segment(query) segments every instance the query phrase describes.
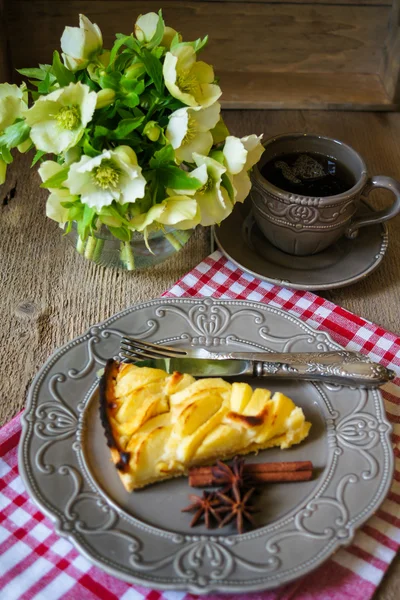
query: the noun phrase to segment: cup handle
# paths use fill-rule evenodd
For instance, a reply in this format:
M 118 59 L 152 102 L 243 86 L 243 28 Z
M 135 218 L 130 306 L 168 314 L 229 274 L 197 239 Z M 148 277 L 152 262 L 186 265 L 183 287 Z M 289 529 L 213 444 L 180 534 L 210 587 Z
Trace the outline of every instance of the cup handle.
M 353 239 L 357 236 L 359 228 L 374 224 L 377 224 L 388 220 L 396 216 L 400 211 L 400 183 L 391 177 L 383 176 L 373 176 L 367 183 L 362 193 L 362 196 L 367 197 L 372 190 L 376 188 L 384 188 L 390 190 L 395 195 L 395 199 L 392 205 L 386 209 L 377 212 L 372 216 L 354 220 L 345 232 L 347 238 Z

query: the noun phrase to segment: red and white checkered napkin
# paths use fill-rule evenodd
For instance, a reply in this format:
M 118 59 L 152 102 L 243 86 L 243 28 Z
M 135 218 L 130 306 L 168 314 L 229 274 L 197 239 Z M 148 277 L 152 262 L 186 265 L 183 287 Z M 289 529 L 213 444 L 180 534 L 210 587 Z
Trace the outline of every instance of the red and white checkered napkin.
M 293 291 L 262 282 L 246 274 L 215 252 L 179 281 L 165 295 L 172 297 L 189 296 L 209 296 L 245 299 L 264 302 L 289 311 L 315 328 L 329 332 L 336 341 L 349 349 L 362 351 L 373 359 L 397 371 L 398 377 L 383 390 L 387 414 L 394 427 L 393 441 L 396 458 L 395 477 L 388 497 L 377 512 L 357 533 L 351 546 L 340 550 L 316 571 L 289 585 L 263 593 L 232 596 L 236 600 L 341 600 L 368 600 L 374 593 L 400 546 L 400 386 L 400 338 L 309 292 Z M 0 597 L 5 600 L 23 599 L 48 600 L 64 599 L 77 600 L 99 599 L 104 600 L 190 600 L 194 595 L 178 592 L 160 592 L 130 585 L 104 573 L 81 556 L 67 540 L 56 535 L 50 522 L 29 499 L 18 474 L 17 459 L 17 447 L 21 430 L 18 416 L 0 431 Z M 224 595 L 219 599 L 227 600 L 230 596 Z

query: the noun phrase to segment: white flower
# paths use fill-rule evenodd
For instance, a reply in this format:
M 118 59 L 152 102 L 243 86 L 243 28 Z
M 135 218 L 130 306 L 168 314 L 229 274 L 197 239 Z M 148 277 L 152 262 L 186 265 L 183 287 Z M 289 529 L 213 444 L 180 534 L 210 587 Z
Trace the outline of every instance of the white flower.
M 207 108 L 197 107 L 186 107 L 179 109 L 171 114 L 166 132 L 166 136 L 175 150 L 176 158 L 180 161 L 194 162 L 192 156 L 193 152 L 207 156 L 213 144 L 213 137 L 210 130 L 213 129 L 219 120 L 220 112 L 220 104 L 217 102 Z
M 37 149 L 47 152 L 57 154 L 64 152 L 77 144 L 83 135 L 85 127 L 91 119 L 95 109 L 97 98 L 97 94 L 86 85 L 79 82 L 69 84 L 69 86 L 58 89 L 45 96 L 41 96 L 26 113 L 26 121 L 31 127 L 30 136 Z
M 235 193 L 235 202 L 243 202 L 249 194 L 251 187 L 251 181 L 248 172 L 259 160 L 264 151 L 264 147 L 261 143 L 262 136 L 252 135 L 244 137 L 240 139 L 233 136 L 227 136 L 223 150 L 224 159 Z
M 200 210 L 198 204 L 195 199 L 184 195 L 178 195 L 167 198 L 159 204 L 152 206 L 147 213 L 135 216 L 130 222 L 130 227 L 135 230 L 139 231 L 143 231 L 152 224 L 156 223 L 173 226 L 179 229 L 184 230 L 194 228 L 200 221 Z
M 6 128 L 14 123 L 16 119 L 22 117 L 27 108 L 27 93 L 25 83 L 19 87 L 14 84 L 2 83 L 0 86 L 0 133 L 4 131 Z
M 140 16 L 139 16 L 134 26 L 134 32 L 137 39 L 143 43 L 147 43 L 151 41 L 156 32 L 159 17 L 154 11 Z M 172 41 L 177 32 L 173 28 L 165 26 L 164 29 L 163 37 L 159 45 L 169 48 Z
M 68 219 L 68 209 L 61 205 L 62 202 L 73 201 L 74 199 L 71 195 L 69 190 L 62 188 L 53 189 L 49 188 L 50 193 L 46 203 L 46 216 L 59 223 L 62 227 Z M 44 182 L 49 179 L 64 168 L 63 166 L 54 161 L 43 161 L 38 171 L 43 183 Z
M 172 96 L 180 100 L 185 104 L 189 106 L 199 106 L 208 107 L 218 100 L 222 93 L 220 87 L 213 83 L 214 79 L 213 67 L 202 61 L 196 61 L 196 53 L 192 46 L 182 46 L 178 46 L 166 54 L 163 66 L 163 74 L 166 86 Z
M 91 61 L 101 52 L 103 43 L 101 31 L 97 25 L 92 23 L 87 17 L 81 14 L 79 17 L 79 28 L 66 26 L 61 38 L 61 47 L 63 52 L 62 56 L 65 65 L 69 70 L 74 71 L 80 70 L 86 68 Z
M 80 161 L 71 165 L 65 184 L 74 195 L 80 195 L 81 202 L 98 211 L 103 207 L 111 204 L 114 200 L 120 204 L 133 203 L 139 198 L 143 198 L 145 191 L 146 180 L 141 173 L 141 167 L 138 165 L 136 155 L 129 146 L 121 146 L 113 150 L 108 150 L 93 158 L 85 155 L 81 157 Z
M 198 167 L 189 173 L 190 176 L 195 178 L 201 182 L 201 187 L 196 190 L 175 190 L 175 194 L 182 194 L 193 197 L 196 200 L 200 210 L 200 224 L 206 226 L 219 223 L 231 213 L 233 208 L 233 204 L 226 189 L 221 185 L 222 181 L 222 177 L 226 174 L 226 168 L 220 163 L 212 158 L 195 153 L 193 153 L 193 160 Z

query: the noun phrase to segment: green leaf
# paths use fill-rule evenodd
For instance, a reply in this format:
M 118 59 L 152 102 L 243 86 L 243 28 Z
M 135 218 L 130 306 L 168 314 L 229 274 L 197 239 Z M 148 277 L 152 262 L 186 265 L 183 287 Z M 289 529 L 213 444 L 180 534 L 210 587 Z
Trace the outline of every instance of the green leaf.
M 234 202 L 234 198 L 235 196 L 233 187 L 231 182 L 229 178 L 226 173 L 223 173 L 221 177 L 221 181 L 222 185 L 226 190 L 228 193 L 229 197 L 232 202 Z
M 47 94 L 51 91 L 50 90 L 52 83 L 52 78 L 54 83 L 56 77 L 52 76 L 51 76 L 49 72 L 47 72 L 45 77 L 43 81 L 42 80 L 38 86 L 38 92 L 41 94 Z
M 129 44 L 129 38 L 130 40 L 131 36 L 123 35 L 125 36 L 119 37 L 117 37 L 117 40 L 114 44 L 111 50 L 109 65 L 113 65 L 116 58 L 119 50 L 122 46 L 127 45 L 127 41 Z M 121 35 L 117 34 L 117 36 Z
M 68 212 L 68 220 L 71 221 L 79 221 L 81 220 L 83 216 L 84 208 L 83 204 L 80 202 L 76 202 L 78 203 L 74 203 L 71 207 Z
M 97 156 L 101 154 L 101 152 L 94 147 L 89 140 L 87 133 L 86 135 L 83 144 L 83 150 L 84 154 L 88 156 L 93 157 Z
M 102 208 L 99 215 L 110 216 L 117 218 L 123 225 L 129 225 L 129 221 L 125 218 L 124 213 L 124 209 L 125 211 L 129 208 L 127 204 L 125 209 L 119 204 L 113 202 L 113 204 Z
M 170 144 L 169 144 L 161 149 L 155 152 L 153 157 L 150 160 L 149 164 L 152 169 L 156 169 L 160 167 L 168 164 L 172 162 L 173 163 L 175 158 L 175 154 L 174 150 Z
M 18 73 L 29 78 L 31 78 L 43 81 L 45 79 L 46 75 L 46 71 L 39 68 L 24 68 L 20 69 L 16 69 Z
M 124 119 L 120 121 L 117 127 L 113 133 L 112 131 L 112 138 L 117 139 L 124 139 L 127 135 L 140 126 L 144 119 L 144 117 L 138 117 L 136 118 Z
M 134 108 L 139 105 L 140 101 L 139 96 L 135 93 L 137 92 L 131 92 L 128 94 L 121 100 L 122 104 L 123 104 L 131 108 Z
M 96 126 L 94 132 L 94 136 L 95 138 L 102 137 L 108 137 L 110 136 L 112 132 L 107 127 L 101 126 Z
M 123 39 L 123 45 L 125 45 L 130 49 L 134 51 L 135 53 L 140 54 L 141 48 L 140 44 L 133 38 L 132 33 L 129 37 L 124 34 L 117 33 L 116 36 L 117 40 Z
M 150 49 L 156 47 L 157 45 L 158 47 L 161 42 L 164 35 L 165 28 L 165 24 L 162 15 L 162 10 L 160 9 L 158 13 L 158 20 L 156 30 L 153 36 L 147 46 Z
M 0 156 L 2 159 L 6 164 L 10 164 L 13 162 L 13 158 L 11 153 L 9 149 L 5 146 L 1 147 L 0 148 Z
M 40 185 L 40 187 L 45 188 L 58 188 L 62 187 L 63 182 L 67 179 L 68 175 L 69 167 L 65 167 L 44 182 Z
M 148 49 L 144 48 L 142 50 L 142 61 L 146 69 L 146 71 L 153 81 L 157 91 L 161 96 L 163 94 L 164 86 L 161 61 L 154 56 Z
M 127 229 L 123 227 L 114 227 L 108 226 L 108 228 L 112 234 L 113 235 L 118 239 L 122 241 L 130 241 L 131 235 L 128 229 Z
M 130 92 L 131 91 L 138 93 L 137 90 L 138 88 L 139 90 L 138 81 L 129 79 L 125 78 L 121 81 L 121 86 L 122 84 L 123 88 Z M 143 92 L 144 88 L 144 83 L 142 83 L 143 87 Z
M 99 84 L 101 88 L 106 89 L 110 88 L 114 90 L 118 90 L 120 82 L 121 74 L 117 72 L 113 72 L 111 73 L 107 73 L 99 78 Z
M 132 61 L 133 53 L 127 49 L 122 52 L 116 59 L 114 63 L 114 68 L 116 71 L 123 72 L 127 66 L 129 64 L 128 63 Z
M 39 161 L 43 158 L 42 157 L 47 153 L 44 151 L 38 150 L 35 154 L 35 155 L 32 161 L 31 166 L 32 167 Z
M 5 146 L 9 149 L 13 148 L 17 146 L 26 140 L 29 136 L 31 128 L 28 126 L 24 120 L 18 120 L 12 125 L 6 128 L 3 133 L 0 137 L 0 146 Z
M 198 53 L 207 45 L 208 41 L 208 35 L 207 35 L 202 39 L 200 38 L 193 42 L 193 46 L 196 53 Z
M 65 67 L 63 63 L 61 62 L 59 53 L 56 49 L 53 54 L 52 73 L 54 75 L 61 87 L 67 86 L 75 80 L 73 73 Z
M 96 213 L 96 211 L 92 208 L 85 204 L 84 206 L 83 219 L 83 223 L 85 227 L 89 227 L 92 221 L 92 220 Z
M 152 55 L 159 59 L 163 56 L 164 52 L 164 48 L 160 46 L 153 48 L 151 52 Z
M 173 47 L 171 43 L 171 48 L 183 47 L 188 46 L 192 47 L 195 51 L 197 53 L 198 53 L 205 47 L 208 42 L 208 36 L 206 36 L 202 39 L 200 38 L 192 42 L 182 42 L 176 43 Z
M 182 189 L 195 190 L 201 187 L 201 182 L 195 178 L 190 176 L 188 172 L 184 171 L 178 167 L 171 165 L 166 166 L 158 168 L 157 171 L 157 176 L 162 182 L 165 187 L 169 187 L 175 189 Z
M 176 32 L 174 36 L 170 45 L 170 48 L 171 50 L 180 43 L 180 36 L 178 32 Z

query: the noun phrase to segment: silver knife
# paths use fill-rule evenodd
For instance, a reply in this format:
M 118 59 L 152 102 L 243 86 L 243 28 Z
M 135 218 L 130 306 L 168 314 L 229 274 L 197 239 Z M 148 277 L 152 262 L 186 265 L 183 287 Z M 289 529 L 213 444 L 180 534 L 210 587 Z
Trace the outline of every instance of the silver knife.
M 136 361 L 131 361 L 137 366 L 144 366 L 162 369 L 169 373 L 178 372 L 190 374 L 195 377 L 271 377 L 283 379 L 310 380 L 340 385 L 370 387 L 377 387 L 394 378 L 394 372 L 358 353 L 342 351 L 332 352 L 300 353 L 235 353 L 223 355 L 217 354 L 218 358 L 182 358 L 178 357 L 168 358 L 158 358 Z M 123 359 L 130 358 L 121 353 Z

